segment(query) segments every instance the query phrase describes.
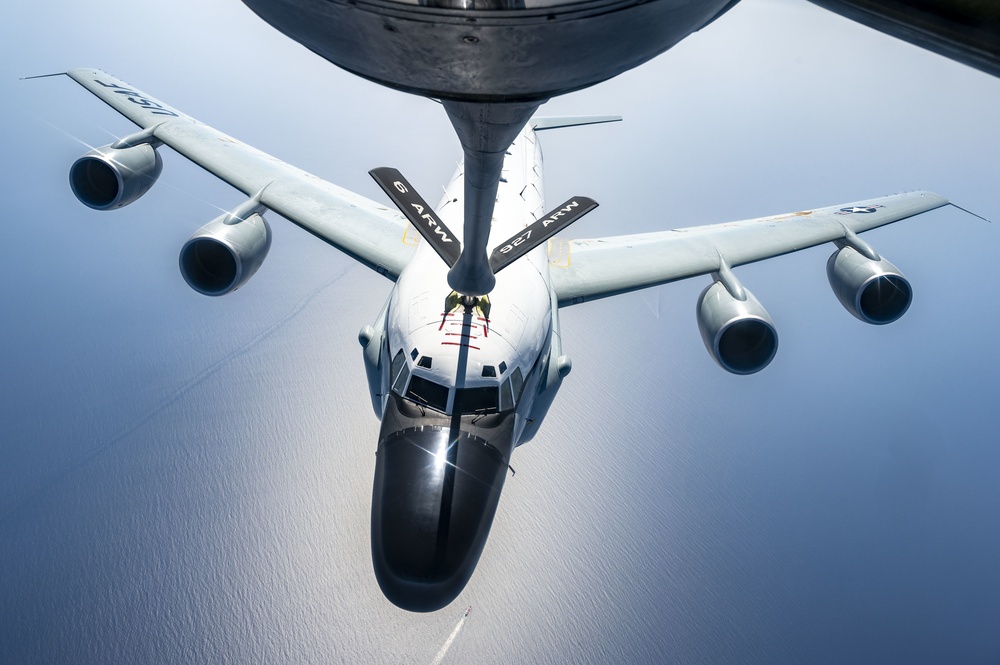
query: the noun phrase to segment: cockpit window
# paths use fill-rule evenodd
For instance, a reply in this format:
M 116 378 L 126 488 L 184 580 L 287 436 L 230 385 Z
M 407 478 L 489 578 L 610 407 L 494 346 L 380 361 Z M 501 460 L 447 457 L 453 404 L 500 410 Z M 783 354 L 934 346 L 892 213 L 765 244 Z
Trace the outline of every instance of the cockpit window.
M 394 357 L 391 363 L 390 369 L 390 373 L 391 381 L 394 382 L 400 370 L 404 363 L 403 353 L 400 349 Z
M 430 369 L 432 368 L 432 357 L 428 356 L 422 356 L 416 364 L 420 367 Z
M 511 381 L 509 377 L 503 383 L 500 388 L 500 411 L 507 411 L 513 408 L 514 403 L 511 388 Z
M 418 349 L 414 347 L 411 351 L 410 354 L 411 360 L 416 360 L 419 354 Z
M 506 362 L 502 361 L 499 364 L 499 370 L 501 374 L 501 375 L 506 372 L 507 368 L 507 366 Z
M 402 391 L 405 386 L 409 375 L 409 371 L 404 358 L 402 349 L 394 357 L 390 367 L 391 389 L 398 394 L 402 394 Z
M 491 365 L 483 365 L 481 376 L 485 377 L 496 377 L 495 367 Z
M 498 412 L 498 386 L 483 386 L 456 390 L 453 412 L 462 414 Z
M 510 379 L 511 379 L 514 398 L 515 400 L 519 399 L 524 385 L 523 376 L 519 367 L 515 367 L 512 372 Z
M 405 396 L 410 399 L 418 403 L 424 404 L 445 413 L 447 406 L 449 388 L 424 378 L 418 375 L 413 375 L 410 381 L 410 384 Z

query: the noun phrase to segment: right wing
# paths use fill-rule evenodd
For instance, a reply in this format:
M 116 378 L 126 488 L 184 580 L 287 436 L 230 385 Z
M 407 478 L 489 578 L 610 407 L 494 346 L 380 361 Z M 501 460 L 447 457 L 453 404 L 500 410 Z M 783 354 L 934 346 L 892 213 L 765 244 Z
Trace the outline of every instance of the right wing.
M 415 239 L 406 235 L 408 223 L 398 212 L 330 183 L 234 139 L 164 104 L 100 70 L 90 69 L 73 69 L 67 75 L 141 128 L 153 131 L 151 136 L 252 198 L 259 192 L 261 204 L 392 280 L 398 276 L 413 254 Z
M 551 283 L 561 307 L 619 294 L 758 261 L 829 242 L 847 239 L 856 234 L 949 204 L 947 200 L 933 192 L 917 191 L 825 208 L 735 222 L 649 233 L 584 240 L 551 241 L 549 256 Z

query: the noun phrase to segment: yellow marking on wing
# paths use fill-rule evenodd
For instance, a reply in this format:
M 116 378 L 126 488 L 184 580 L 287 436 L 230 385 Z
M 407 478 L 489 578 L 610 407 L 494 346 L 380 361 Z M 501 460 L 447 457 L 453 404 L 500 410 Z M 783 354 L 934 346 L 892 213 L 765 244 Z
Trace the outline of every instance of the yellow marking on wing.
M 570 241 L 559 238 L 553 238 L 548 241 L 548 260 L 550 267 L 563 268 L 568 268 L 570 265 L 571 249 L 572 246 Z
M 413 228 L 412 224 L 408 223 L 404 229 L 404 232 L 402 237 L 402 241 L 404 245 L 415 246 L 419 244 L 421 238 L 418 233 L 414 237 L 409 235 L 409 231 Z

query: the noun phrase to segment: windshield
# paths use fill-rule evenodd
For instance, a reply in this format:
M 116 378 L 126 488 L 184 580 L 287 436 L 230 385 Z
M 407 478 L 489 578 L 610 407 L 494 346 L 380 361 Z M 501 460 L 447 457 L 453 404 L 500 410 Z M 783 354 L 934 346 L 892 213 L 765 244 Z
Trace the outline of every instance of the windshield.
M 447 387 L 441 385 L 417 375 L 413 375 L 410 380 L 410 384 L 405 396 L 409 399 L 418 403 L 427 405 L 434 409 L 445 412 L 447 408 L 448 396 L 449 391 Z
M 500 382 L 490 385 L 453 389 L 416 373 L 411 373 L 404 353 L 401 349 L 394 355 L 389 368 L 390 390 L 410 401 L 448 414 L 473 415 L 506 412 L 513 410 L 518 402 L 525 383 L 520 368 L 516 367 Z M 412 359 L 420 358 L 415 367 L 429 369 L 432 364 L 430 356 L 421 356 L 414 348 L 410 355 Z M 483 375 L 497 375 L 494 366 L 485 366 Z M 506 369 L 506 363 L 500 363 L 501 372 Z
M 485 386 L 483 387 L 466 388 L 456 390 L 453 412 L 462 414 L 493 413 L 499 411 L 498 398 L 498 386 Z

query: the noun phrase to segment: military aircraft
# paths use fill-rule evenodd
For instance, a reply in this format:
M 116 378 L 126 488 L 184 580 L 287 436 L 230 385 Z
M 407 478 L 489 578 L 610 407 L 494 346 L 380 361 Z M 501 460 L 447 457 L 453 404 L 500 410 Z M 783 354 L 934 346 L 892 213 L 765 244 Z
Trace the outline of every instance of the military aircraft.
M 384 167 L 371 173 L 399 210 L 335 186 L 209 127 L 100 70 L 74 69 L 65 74 L 138 126 L 138 131 L 84 155 L 70 167 L 70 186 L 79 201 L 96 210 L 112 210 L 135 202 L 155 183 L 163 167 L 157 149 L 166 145 L 244 193 L 247 201 L 196 231 L 180 250 L 179 270 L 192 289 L 212 297 L 230 293 L 247 283 L 265 260 L 272 238 L 264 215 L 271 210 L 394 282 L 383 308 L 359 335 L 374 412 L 380 421 L 372 502 L 371 537 L 374 573 L 385 596 L 401 609 L 430 612 L 452 603 L 471 577 L 487 540 L 514 449 L 535 436 L 572 364 L 562 348 L 558 311 L 564 307 L 696 276 L 709 277 L 697 305 L 698 323 L 707 351 L 723 369 L 739 375 L 760 371 L 775 357 L 778 331 L 765 309 L 733 272 L 739 266 L 825 243 L 836 246 L 826 267 L 833 293 L 850 313 L 867 324 L 887 324 L 905 314 L 913 293 L 906 277 L 857 234 L 949 204 L 938 194 L 919 191 L 738 222 L 587 240 L 565 240 L 554 235 L 597 205 L 582 195 L 546 209 L 539 133 L 563 127 L 613 121 L 618 117 L 531 117 L 504 151 L 491 223 L 489 266 L 496 283 L 487 295 L 462 294 L 449 285 L 449 271 L 461 257 L 466 169 L 462 162 L 433 209 L 398 171 Z

